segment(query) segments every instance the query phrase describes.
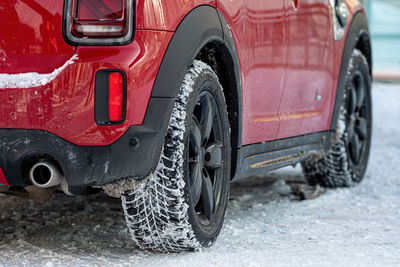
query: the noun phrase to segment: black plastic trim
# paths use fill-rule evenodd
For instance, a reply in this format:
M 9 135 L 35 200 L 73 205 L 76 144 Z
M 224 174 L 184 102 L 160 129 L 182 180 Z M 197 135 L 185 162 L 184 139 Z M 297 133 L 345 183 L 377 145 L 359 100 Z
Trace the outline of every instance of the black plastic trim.
M 126 113 L 126 101 L 127 95 L 126 74 L 124 71 L 117 69 L 103 69 L 96 72 L 95 81 L 95 120 L 97 124 L 102 125 L 119 125 L 125 121 Z M 109 72 L 118 72 L 122 74 L 123 78 L 123 110 L 122 119 L 117 122 L 111 122 L 109 119 Z
M 223 43 L 223 34 L 220 21 L 216 9 L 209 6 L 201 6 L 194 9 L 182 20 L 170 42 L 159 69 L 151 96 L 154 97 L 176 97 L 181 83 L 187 70 L 201 49 L 208 43 L 216 40 Z
M 240 170 L 233 179 L 234 181 L 261 174 L 282 167 L 297 163 L 329 151 L 332 143 L 333 131 L 328 131 L 324 132 L 319 132 L 300 136 L 244 146 L 238 151 L 239 157 L 238 169 Z
M 367 18 L 365 14 L 361 12 L 356 13 L 353 18 L 349 28 L 344 47 L 342 57 L 339 75 L 338 85 L 336 91 L 335 104 L 330 126 L 330 130 L 335 130 L 337 125 L 338 118 L 341 104 L 342 103 L 345 86 L 348 65 L 352 54 L 354 49 L 357 46 L 358 42 L 363 35 L 369 36 L 369 31 Z M 370 62 L 370 56 L 366 55 Z M 370 66 L 373 63 L 369 62 Z
M 242 148 L 243 119 L 243 107 L 242 86 L 240 66 L 236 45 L 230 28 L 229 27 L 227 22 L 222 14 L 218 11 L 217 11 L 223 31 L 224 43 L 224 59 L 230 68 L 227 68 L 228 73 L 228 77 L 231 77 L 230 92 L 234 95 L 230 98 L 236 100 L 231 102 L 229 107 L 228 105 L 229 115 L 229 119 L 232 133 L 231 138 L 232 149 L 231 166 L 232 170 L 231 171 L 232 177 L 236 177 L 236 173 L 240 172 L 239 157 L 238 149 Z
M 235 94 L 232 98 L 236 100 L 228 108 L 232 109 L 230 114 L 236 118 L 230 118 L 230 123 L 235 122 L 237 125 L 231 125 L 231 129 L 234 131 L 232 135 L 232 173 L 236 172 L 237 151 L 242 145 L 242 87 L 239 61 L 236 46 L 232 34 L 224 17 L 215 8 L 208 6 L 200 6 L 191 11 L 182 21 L 178 27 L 168 47 L 161 64 L 157 75 L 152 93 L 152 97 L 167 97 L 175 98 L 181 83 L 188 68 L 199 53 L 207 44 L 212 43 L 218 44 L 218 48 L 223 55 L 228 72 L 230 91 Z M 169 115 L 172 110 L 166 111 Z M 161 129 L 164 133 L 167 129 Z
M 161 112 L 173 107 L 174 99 L 162 98 L 151 98 L 144 123 L 139 126 L 131 126 L 125 134 L 113 144 L 106 146 L 78 146 L 46 131 L 17 129 L 0 129 L 0 143 L 5 145 L 0 146 L 0 164 L 3 168 L 4 173 L 9 184 L 25 186 L 30 184 L 27 171 L 31 163 L 40 158 L 49 158 L 55 161 L 60 165 L 68 183 L 72 187 L 102 185 L 126 178 L 131 177 L 139 180 L 144 178 L 154 171 L 159 160 L 161 148 L 166 134 L 159 130 L 167 127 L 170 115 Z

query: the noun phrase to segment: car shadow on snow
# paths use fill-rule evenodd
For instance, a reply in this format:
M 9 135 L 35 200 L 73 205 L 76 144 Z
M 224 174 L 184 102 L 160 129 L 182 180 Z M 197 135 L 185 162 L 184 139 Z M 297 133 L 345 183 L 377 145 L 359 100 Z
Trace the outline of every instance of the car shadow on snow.
M 291 199 L 296 199 L 292 192 L 290 185 L 294 183 L 305 183 L 305 180 L 299 167 L 294 168 L 290 167 L 285 168 L 270 172 L 263 176 L 257 176 L 231 183 L 229 207 L 237 204 L 244 208 L 246 207 L 250 208 L 262 204 L 267 204 L 282 198 L 288 197 Z

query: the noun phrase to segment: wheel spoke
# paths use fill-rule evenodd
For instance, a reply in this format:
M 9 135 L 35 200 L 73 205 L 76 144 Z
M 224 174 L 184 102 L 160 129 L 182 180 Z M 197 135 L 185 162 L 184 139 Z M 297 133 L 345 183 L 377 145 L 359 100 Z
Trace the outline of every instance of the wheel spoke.
M 190 126 L 190 131 L 189 142 L 190 146 L 189 155 L 190 179 L 190 188 L 192 200 L 192 204 L 196 205 L 200 199 L 202 186 L 202 167 L 199 162 L 199 155 L 201 148 L 201 133 L 199 123 L 197 119 L 193 115 L 192 122 Z
M 365 140 L 367 137 L 367 123 L 366 119 L 362 118 L 359 118 L 358 120 L 358 124 L 356 128 L 356 132 L 362 140 Z
M 361 77 L 359 77 L 358 82 L 357 98 L 357 102 L 356 106 L 358 109 L 359 110 L 363 107 L 365 100 L 365 90 L 364 79 Z
M 222 161 L 222 150 L 223 144 L 220 142 L 214 142 L 206 147 L 205 154 L 205 167 L 215 169 L 221 167 L 223 162 Z
M 354 84 L 353 82 L 353 86 L 351 90 L 350 89 L 349 111 L 350 115 L 355 113 L 357 105 L 357 96 L 356 89 Z
M 190 137 L 189 142 L 193 149 L 195 154 L 198 155 L 198 153 L 201 148 L 201 141 L 202 143 L 201 136 L 201 132 L 199 123 L 195 116 L 193 116 L 192 119 L 192 123 L 190 127 Z
M 350 121 L 347 127 L 347 141 L 348 143 L 352 142 L 355 132 L 355 123 L 353 119 L 350 119 Z
M 193 166 L 191 169 L 190 176 L 191 186 L 190 191 L 191 189 L 191 194 L 192 202 L 194 206 L 198 203 L 201 195 L 202 187 L 202 169 L 199 164 L 193 164 Z
M 203 169 L 202 186 L 202 194 L 201 192 L 202 201 L 204 208 L 204 215 L 207 219 L 211 220 L 211 218 L 215 208 L 214 194 L 211 180 L 208 173 L 205 169 Z
M 354 163 L 357 164 L 359 163 L 360 155 L 360 145 L 359 138 L 357 134 L 355 134 L 351 142 L 351 147 L 353 159 Z
M 200 128 L 201 132 L 202 144 L 204 145 L 208 142 L 213 125 L 214 118 L 215 114 L 214 107 L 212 100 L 209 95 L 207 95 L 201 99 L 201 103 L 202 107 L 200 121 Z

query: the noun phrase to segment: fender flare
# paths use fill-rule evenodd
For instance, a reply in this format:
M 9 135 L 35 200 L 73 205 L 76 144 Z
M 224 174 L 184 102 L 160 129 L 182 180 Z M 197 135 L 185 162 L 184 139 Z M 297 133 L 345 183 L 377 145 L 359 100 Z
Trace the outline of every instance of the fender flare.
M 182 81 L 187 70 L 202 47 L 211 41 L 216 41 L 223 42 L 223 34 L 218 16 L 216 10 L 209 6 L 201 6 L 192 10 L 181 22 L 177 28 L 173 36 L 165 53 L 156 77 L 152 92 L 151 97 L 172 98 L 176 97 Z
M 193 9 L 181 22 L 174 34 L 165 53 L 156 77 L 152 92 L 151 97 L 175 98 L 181 83 L 188 68 L 196 56 L 205 45 L 213 41 L 225 45 L 231 56 L 234 64 L 235 73 L 235 77 L 237 81 L 237 87 L 241 89 L 240 67 L 235 44 L 232 35 L 223 16 L 213 7 L 204 5 Z
M 237 151 L 242 145 L 242 120 L 243 116 L 242 99 L 242 86 L 239 60 L 235 42 L 231 31 L 225 19 L 221 13 L 213 7 L 204 5 L 195 8 L 182 20 L 172 38 L 161 62 L 154 84 L 150 100 L 151 102 L 157 99 L 176 99 L 182 81 L 187 70 L 201 50 L 208 44 L 212 42 L 217 44 L 227 66 L 226 75 L 229 79 L 227 83 L 229 87 L 230 97 L 235 101 L 231 101 L 230 120 L 232 133 L 231 137 L 232 151 L 232 174 L 236 173 Z M 164 122 L 159 128 L 161 135 L 165 136 L 169 120 L 172 110 L 172 105 L 157 108 L 159 114 L 165 114 Z M 161 145 L 157 151 L 161 151 Z M 148 109 L 147 113 L 153 112 Z M 228 91 L 226 87 L 224 92 Z
M 345 86 L 345 78 L 347 74 L 347 70 L 352 52 L 356 48 L 358 43 L 361 38 L 366 38 L 367 42 L 370 42 L 369 35 L 368 21 L 364 12 L 360 11 L 355 14 L 349 27 L 348 33 L 346 39 L 343 51 L 340 69 L 339 74 L 339 78 L 337 87 L 336 92 L 335 103 L 330 126 L 330 130 L 335 130 L 337 125 L 341 103 L 342 103 Z M 366 55 L 369 65 L 371 74 L 372 72 L 372 62 L 371 55 Z

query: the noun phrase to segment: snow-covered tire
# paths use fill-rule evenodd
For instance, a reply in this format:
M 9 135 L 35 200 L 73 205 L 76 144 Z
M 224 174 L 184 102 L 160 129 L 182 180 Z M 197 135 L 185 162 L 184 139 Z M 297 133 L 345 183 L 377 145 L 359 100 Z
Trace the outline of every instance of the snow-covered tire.
M 193 250 L 212 245 L 219 234 L 223 223 L 229 194 L 230 174 L 230 143 L 229 124 L 226 104 L 221 86 L 216 75 L 208 65 L 200 61 L 195 60 L 187 72 L 182 83 L 172 112 L 159 163 L 153 175 L 134 189 L 124 193 L 121 197 L 128 228 L 133 239 L 140 248 L 157 251 L 174 252 Z
M 326 156 L 318 160 L 310 160 L 302 163 L 303 173 L 310 184 L 318 184 L 327 187 L 347 187 L 352 186 L 358 183 L 363 179 L 367 166 L 369 156 L 371 139 L 372 112 L 371 93 L 371 77 L 368 63 L 366 58 L 361 51 L 355 49 L 352 53 L 347 71 L 343 101 L 339 113 L 339 118 L 336 131 L 337 136 L 337 140 Z

